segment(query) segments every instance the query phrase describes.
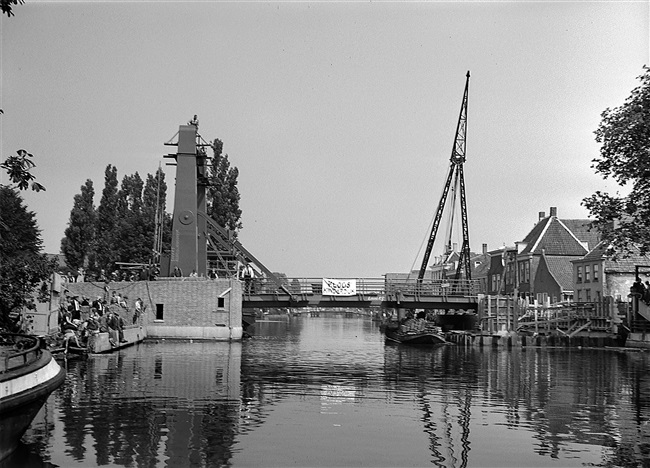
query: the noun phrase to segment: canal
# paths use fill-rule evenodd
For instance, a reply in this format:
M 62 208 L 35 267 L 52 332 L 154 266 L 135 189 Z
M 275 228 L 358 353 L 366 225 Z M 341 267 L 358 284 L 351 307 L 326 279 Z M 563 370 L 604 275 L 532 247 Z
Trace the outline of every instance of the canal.
M 28 432 L 17 454 L 3 466 L 31 467 L 203 467 L 290 467 L 409 467 L 413 466 L 490 467 L 650 466 L 650 359 L 644 352 L 570 348 L 483 349 L 446 346 L 430 350 L 385 344 L 377 323 L 364 316 L 327 315 L 316 317 L 267 316 L 253 328 L 254 337 L 241 343 L 152 341 L 111 354 L 66 361 L 67 382 L 51 396 Z

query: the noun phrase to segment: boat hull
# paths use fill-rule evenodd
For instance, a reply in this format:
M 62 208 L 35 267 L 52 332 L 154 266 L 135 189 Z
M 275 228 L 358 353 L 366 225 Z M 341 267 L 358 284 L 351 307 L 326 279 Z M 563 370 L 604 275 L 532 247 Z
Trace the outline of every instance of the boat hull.
M 48 351 L 38 351 L 38 358 L 22 366 L 0 373 L 0 460 L 5 459 L 16 449 L 21 438 L 44 403 L 52 392 L 62 384 L 65 379 L 65 372 L 56 362 Z
M 420 346 L 430 346 L 443 345 L 447 343 L 443 335 L 437 333 L 425 332 L 405 333 L 397 331 L 385 330 L 386 340 L 407 345 Z
M 417 320 L 407 320 L 403 325 L 393 321 L 384 324 L 382 328 L 387 341 L 416 346 L 432 346 L 443 345 L 447 343 L 440 327 L 434 325 L 422 319 Z

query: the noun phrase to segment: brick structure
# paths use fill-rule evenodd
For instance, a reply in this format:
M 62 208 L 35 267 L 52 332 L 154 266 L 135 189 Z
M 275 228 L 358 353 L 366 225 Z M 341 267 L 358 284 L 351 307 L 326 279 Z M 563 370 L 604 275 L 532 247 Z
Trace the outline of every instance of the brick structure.
M 100 295 L 108 299 L 113 291 L 128 297 L 128 303 L 132 312 L 135 301 L 139 296 L 147 307 L 141 321 L 147 337 L 152 338 L 200 339 L 213 340 L 240 340 L 243 334 L 242 321 L 242 286 L 240 281 L 229 279 L 210 280 L 205 278 L 162 278 L 157 281 L 123 282 L 113 282 L 108 284 L 106 290 L 103 283 L 71 283 L 65 284 L 71 294 L 93 298 Z

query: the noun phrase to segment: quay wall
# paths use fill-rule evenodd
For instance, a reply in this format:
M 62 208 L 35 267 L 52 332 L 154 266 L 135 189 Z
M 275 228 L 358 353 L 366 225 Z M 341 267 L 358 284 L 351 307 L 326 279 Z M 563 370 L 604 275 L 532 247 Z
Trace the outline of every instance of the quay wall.
M 522 348 L 531 347 L 620 347 L 625 346 L 625 341 L 619 337 L 611 334 L 603 333 L 597 333 L 583 334 L 574 336 L 558 335 L 542 335 L 532 336 L 527 334 L 509 333 L 496 334 L 476 333 L 456 333 L 450 332 L 445 335 L 446 340 L 457 345 L 469 347 L 484 347 L 505 348 L 520 347 Z
M 135 300 L 140 297 L 146 306 L 145 311 L 139 319 L 145 337 L 154 338 L 198 339 L 225 341 L 241 339 L 243 335 L 242 320 L 242 283 L 235 279 L 179 278 L 163 278 L 156 281 L 121 282 L 99 283 L 90 282 L 80 283 L 69 283 L 65 285 L 71 295 L 87 296 L 91 301 L 99 296 L 109 301 L 113 291 L 127 297 L 130 317 L 123 317 L 127 323 L 131 323 Z

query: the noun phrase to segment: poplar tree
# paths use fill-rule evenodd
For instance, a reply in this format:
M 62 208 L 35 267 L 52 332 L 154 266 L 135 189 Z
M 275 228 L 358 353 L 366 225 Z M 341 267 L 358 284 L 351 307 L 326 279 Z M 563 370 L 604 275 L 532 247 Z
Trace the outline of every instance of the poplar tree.
M 154 175 L 148 174 L 143 193 L 143 216 L 146 221 L 146 228 L 145 235 L 150 241 L 150 245 L 153 250 L 156 231 L 156 223 L 159 222 L 162 230 L 162 244 L 161 252 L 156 252 L 159 254 L 170 249 L 171 235 L 171 216 L 166 213 L 166 207 L 167 185 L 165 181 L 165 175 L 160 167 Z M 152 252 L 151 258 L 158 259 L 156 253 Z M 156 218 L 157 214 L 158 220 Z
M 609 255 L 626 257 L 637 249 L 642 256 L 650 252 L 650 68 L 645 66 L 643 75 L 638 77 L 641 84 L 633 90 L 622 106 L 612 109 L 607 108 L 601 115 L 602 120 L 595 133 L 597 142 L 601 143 L 600 156 L 594 159 L 592 168 L 605 179 L 611 177 L 621 186 L 630 190 L 628 195 L 613 195 L 599 191 L 582 201 L 594 219 L 592 225 L 601 232 L 603 240 L 609 244 Z
M 116 256 L 119 261 L 130 263 L 147 263 L 150 258 L 152 237 L 147 236 L 147 221 L 143 215 L 143 204 L 142 195 L 144 183 L 137 171 L 136 173 L 123 178 L 118 194 L 117 211 L 118 217 L 116 234 L 114 247 L 116 252 Z
M 109 164 L 105 170 L 104 188 L 102 192 L 102 197 L 98 206 L 95 233 L 96 242 L 95 247 L 98 268 L 108 271 L 112 269 L 113 265 L 117 258 L 113 248 L 117 221 L 118 182 L 117 173 L 117 168 Z
M 76 271 L 79 267 L 93 268 L 92 259 L 94 256 L 94 247 L 96 220 L 97 216 L 94 204 L 94 190 L 92 180 L 87 179 L 85 183 L 81 188 L 81 193 L 74 196 L 74 203 L 70 215 L 68 225 L 64 232 L 65 236 L 61 242 L 61 250 L 65 257 L 67 266 Z
M 223 142 L 216 138 L 211 145 L 213 151 L 213 155 L 211 159 L 211 169 L 209 177 L 210 182 L 210 186 L 208 190 L 208 214 L 221 226 L 233 232 L 236 238 L 238 231 L 242 228 L 241 217 L 242 212 L 239 206 L 240 196 L 237 185 L 239 173 L 237 167 L 231 167 L 227 154 L 223 154 Z

